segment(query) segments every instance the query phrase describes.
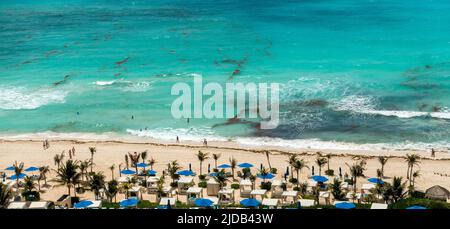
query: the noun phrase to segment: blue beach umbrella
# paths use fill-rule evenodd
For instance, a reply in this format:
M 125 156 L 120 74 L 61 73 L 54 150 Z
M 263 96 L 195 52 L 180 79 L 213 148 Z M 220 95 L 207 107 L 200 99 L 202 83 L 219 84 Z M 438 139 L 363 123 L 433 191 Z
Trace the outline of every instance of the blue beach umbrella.
M 121 173 L 125 175 L 131 175 L 136 174 L 136 172 L 132 170 L 126 169 L 128 170 L 122 170 Z
M 7 171 L 14 171 L 15 169 L 15 167 L 14 166 L 10 166 L 5 169 Z
M 135 167 L 144 168 L 148 166 L 148 164 L 141 162 L 143 163 L 139 163 L 135 165 L 137 166 Z
M 372 183 L 379 184 L 384 184 L 384 181 L 380 180 L 382 179 L 376 178 L 369 178 L 368 181 Z
M 424 210 L 428 208 L 418 205 L 414 205 L 412 206 L 411 206 L 405 209 L 412 210 Z
M 227 164 L 221 164 L 223 165 L 219 165 L 218 168 L 222 169 L 231 168 L 231 166 Z
M 120 207 L 132 207 L 137 206 L 138 202 L 139 202 L 137 198 L 130 198 L 128 199 L 122 200 L 120 203 Z
M 158 173 L 154 170 L 149 170 L 148 169 L 147 174 L 153 176 L 151 175 L 155 175 Z
M 263 174 L 258 174 L 257 177 L 263 179 L 273 179 L 275 176 L 271 173 L 267 173 L 269 174 L 261 175 Z
M 355 204 L 354 204 L 350 202 L 342 202 L 337 204 L 334 206 L 338 209 L 352 209 L 356 208 Z
M 249 163 L 242 163 L 238 165 L 240 168 L 249 168 L 253 167 L 253 165 Z
M 216 177 L 218 173 L 210 173 L 209 176 L 214 177 Z
M 84 200 L 82 201 L 81 201 L 77 203 L 74 204 L 74 207 L 79 209 L 80 208 L 85 208 L 93 204 L 93 202 L 88 200 Z
M 246 207 L 256 207 L 260 205 L 261 203 L 261 202 L 253 198 L 247 198 L 249 199 L 244 199 L 240 201 L 240 204 Z
M 209 199 L 208 199 L 199 198 L 195 200 L 194 203 L 196 206 L 201 207 L 208 207 L 212 206 L 214 202 Z
M 317 176 L 312 176 L 312 179 L 317 182 L 321 182 L 323 183 L 328 181 L 328 178 L 324 177 L 325 176 L 321 176 L 315 175 Z
M 193 171 L 189 170 L 181 170 L 183 171 L 179 171 L 178 174 L 184 176 L 195 176 L 195 173 Z
M 18 179 L 22 179 L 27 175 L 23 173 L 20 173 L 18 176 L 15 174 L 9 177 L 9 179 L 14 180 L 16 180 L 18 177 Z
M 38 168 L 33 166 L 31 167 L 30 167 L 24 170 L 26 172 L 32 172 L 37 171 L 40 169 Z

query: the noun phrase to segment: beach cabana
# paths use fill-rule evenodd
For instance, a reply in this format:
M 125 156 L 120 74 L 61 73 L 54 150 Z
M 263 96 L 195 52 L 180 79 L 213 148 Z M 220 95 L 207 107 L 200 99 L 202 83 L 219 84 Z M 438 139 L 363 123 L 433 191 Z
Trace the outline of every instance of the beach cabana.
M 356 194 L 353 192 L 349 192 L 346 194 L 346 198 L 350 200 L 359 200 L 357 201 L 361 200 L 362 194 L 358 192 Z
M 44 201 L 33 201 L 32 203 L 31 201 L 28 207 L 28 209 L 48 209 L 50 206 L 50 202 Z
M 266 196 L 267 190 L 263 189 L 254 189 L 256 190 L 252 190 L 250 193 L 251 197 L 256 199 L 257 196 L 260 196 L 262 200 L 263 199 L 264 199 L 265 194 Z
M 221 189 L 223 190 L 219 190 L 218 194 L 219 196 L 219 200 L 218 200 L 220 204 L 233 204 L 235 200 L 234 199 L 234 190 L 230 189 Z
M 251 181 L 244 179 L 246 180 L 241 180 L 239 186 L 240 184 L 240 195 L 242 198 L 246 198 L 250 197 L 250 194 L 252 190 L 253 185 Z
M 321 200 L 324 200 L 324 204 L 330 204 L 330 199 L 331 195 L 329 191 L 320 191 L 319 194 L 319 202 L 320 204 Z
M 315 201 L 311 199 L 299 199 L 298 202 L 299 203 L 301 207 L 311 207 L 315 205 Z
M 130 181 L 130 178 L 127 176 L 124 176 L 117 178 L 117 181 L 120 183 L 125 183 Z
M 219 183 L 215 180 L 213 179 L 209 179 L 207 182 L 207 195 L 210 196 L 217 196 L 219 191 L 220 187 Z
M 282 194 L 284 191 L 283 187 L 285 186 L 285 182 L 280 180 L 274 180 L 272 181 L 271 190 L 271 197 L 274 198 L 282 198 Z
M 148 177 L 147 180 L 146 185 L 147 185 L 146 189 L 147 187 L 147 193 L 150 194 L 154 194 L 156 193 L 158 188 L 157 184 L 159 180 L 159 177 Z
M 295 203 L 298 198 L 298 191 L 284 191 L 281 195 L 283 199 L 283 203 L 286 204 L 286 205 Z M 289 199 L 292 199 L 292 201 L 289 201 Z
M 388 204 L 378 203 L 372 203 L 370 209 L 388 209 Z
M 267 206 L 269 209 L 273 209 L 278 207 L 279 199 L 271 199 L 267 198 L 262 200 L 262 204 L 263 206 Z
M 191 203 L 196 200 L 195 199 L 203 197 L 202 192 L 203 189 L 199 187 L 189 187 L 187 191 L 186 192 L 188 203 Z
M 361 188 L 361 190 L 367 191 L 371 191 L 370 190 L 375 188 L 376 187 L 375 184 L 371 183 L 365 183 L 367 184 L 363 184 Z
M 425 195 L 426 198 L 438 200 L 447 201 L 450 197 L 450 192 L 446 189 L 441 186 L 437 185 L 434 186 L 426 190 Z
M 27 202 L 11 202 L 8 206 L 7 208 L 10 209 L 26 209 L 27 207 Z
M 139 186 L 135 186 L 131 187 L 132 188 L 128 190 L 128 192 L 130 197 L 134 197 L 138 199 L 142 199 L 142 195 L 143 187 Z
M 177 183 L 178 190 L 179 194 L 185 194 L 188 189 L 194 185 L 193 177 L 186 176 L 188 177 L 180 177 L 180 178 Z

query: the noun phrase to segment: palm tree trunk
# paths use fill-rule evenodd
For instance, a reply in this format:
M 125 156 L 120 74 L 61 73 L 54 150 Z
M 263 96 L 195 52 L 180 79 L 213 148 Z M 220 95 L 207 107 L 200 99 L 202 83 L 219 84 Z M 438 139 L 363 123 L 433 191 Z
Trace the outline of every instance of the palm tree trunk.
M 202 175 L 202 161 L 200 161 L 200 175 Z
M 299 177 L 299 170 L 296 170 L 297 176 L 297 187 L 299 187 L 299 182 L 300 184 Z
M 70 185 L 67 186 L 68 190 L 68 195 L 71 196 L 71 192 Z

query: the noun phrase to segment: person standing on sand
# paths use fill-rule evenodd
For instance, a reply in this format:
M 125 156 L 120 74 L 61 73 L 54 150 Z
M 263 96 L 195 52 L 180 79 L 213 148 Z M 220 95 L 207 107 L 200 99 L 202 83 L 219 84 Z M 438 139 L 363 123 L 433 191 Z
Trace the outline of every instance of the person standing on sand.
M 72 153 L 74 157 L 75 155 L 75 149 L 76 148 L 72 147 Z
M 203 141 L 203 146 L 207 147 L 207 140 L 205 138 Z
M 435 151 L 432 147 L 431 152 L 431 157 L 434 158 L 435 158 Z
M 179 136 L 176 136 L 176 142 L 179 143 Z

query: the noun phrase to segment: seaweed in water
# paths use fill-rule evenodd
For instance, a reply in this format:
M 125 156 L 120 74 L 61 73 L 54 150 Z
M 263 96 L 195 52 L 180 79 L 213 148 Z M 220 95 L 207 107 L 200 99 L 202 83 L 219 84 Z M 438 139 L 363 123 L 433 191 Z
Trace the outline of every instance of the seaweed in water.
M 126 58 L 120 61 L 116 62 L 116 65 L 121 65 L 127 62 L 130 58 L 131 57 L 126 57 Z
M 63 80 L 58 81 L 52 84 L 55 86 L 58 86 L 65 83 L 69 80 L 71 76 L 69 75 L 65 75 Z

